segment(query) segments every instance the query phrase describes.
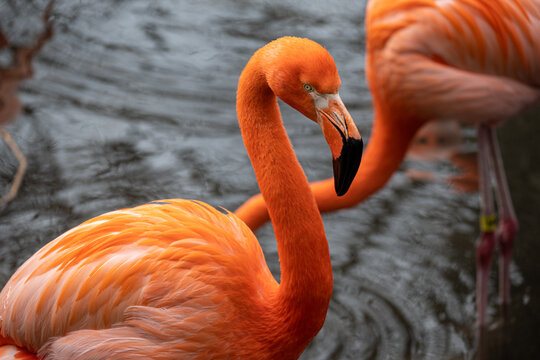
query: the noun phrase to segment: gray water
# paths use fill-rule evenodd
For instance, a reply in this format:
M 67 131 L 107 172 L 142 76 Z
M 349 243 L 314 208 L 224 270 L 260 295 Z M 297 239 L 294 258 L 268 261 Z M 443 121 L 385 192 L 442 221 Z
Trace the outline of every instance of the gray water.
M 34 77 L 25 81 L 19 91 L 24 110 L 7 128 L 28 158 L 28 170 L 17 199 L 0 209 L 0 284 L 4 284 L 19 265 L 44 244 L 80 222 L 110 210 L 164 198 L 193 198 L 234 210 L 259 189 L 240 137 L 235 115 L 235 92 L 238 76 L 252 53 L 268 41 L 284 35 L 306 36 L 324 45 L 333 54 L 342 78 L 341 96 L 367 141 L 373 124 L 371 101 L 364 74 L 364 1 L 221 0 L 177 1 L 173 0 L 75 1 L 56 1 L 52 20 L 56 34 L 34 59 Z M 301 359 L 467 359 L 475 354 L 475 286 L 474 245 L 477 235 L 478 198 L 476 192 L 459 192 L 447 181 L 419 180 L 409 172 L 415 166 L 441 180 L 458 171 L 450 161 L 421 162 L 408 159 L 383 190 L 355 208 L 323 216 L 334 268 L 334 294 L 324 327 L 305 352 Z M 498 131 L 520 226 L 512 269 L 512 299 L 509 322 L 504 327 L 496 298 L 497 281 L 494 264 L 489 306 L 490 325 L 486 337 L 489 359 L 534 359 L 540 352 L 537 336 L 540 322 L 539 243 L 540 165 L 537 143 L 540 133 L 538 109 L 506 124 Z M 309 180 L 328 178 L 332 173 L 330 154 L 318 127 L 289 108 L 281 106 L 285 124 Z M 29 44 L 42 29 L 40 18 L 46 1 L 0 0 L 0 26 L 9 38 L 21 44 Z M 266 226 L 257 233 L 271 270 L 279 278 L 279 263 L 271 226 Z M 7 189 L 18 164 L 2 141 L 0 145 L 0 189 Z M 464 130 L 465 150 L 474 149 L 474 131 Z M 9 54 L 4 49 L 0 61 L 9 61 Z

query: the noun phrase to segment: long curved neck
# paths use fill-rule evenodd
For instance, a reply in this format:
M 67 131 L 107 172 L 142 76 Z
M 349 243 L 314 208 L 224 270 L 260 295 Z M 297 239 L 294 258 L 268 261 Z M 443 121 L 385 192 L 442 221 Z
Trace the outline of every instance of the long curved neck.
M 244 143 L 252 163 L 261 192 L 266 202 L 275 233 L 281 265 L 281 282 L 276 306 L 280 307 L 279 311 L 285 311 L 296 327 L 304 327 L 304 332 L 314 332 L 308 340 L 317 333 L 324 321 L 333 286 L 331 265 L 327 242 L 322 221 L 305 175 L 295 155 L 282 123 L 277 100 L 267 83 L 262 68 L 255 55 L 245 68 L 240 78 L 237 99 L 237 112 Z

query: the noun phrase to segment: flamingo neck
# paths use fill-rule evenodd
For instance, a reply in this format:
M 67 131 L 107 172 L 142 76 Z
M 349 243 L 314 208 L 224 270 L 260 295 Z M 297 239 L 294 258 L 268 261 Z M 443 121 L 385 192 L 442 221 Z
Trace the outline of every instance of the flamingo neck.
M 252 59 L 245 68 L 240 78 L 237 99 L 237 112 L 244 143 L 253 166 L 260 190 L 266 202 L 275 233 L 281 266 L 281 280 L 274 307 L 282 319 L 287 319 L 289 329 L 306 341 L 306 345 L 318 331 L 324 322 L 333 286 L 332 273 L 328 246 L 322 221 L 305 175 L 295 155 L 282 123 L 276 97 L 268 85 L 261 67 L 256 59 Z

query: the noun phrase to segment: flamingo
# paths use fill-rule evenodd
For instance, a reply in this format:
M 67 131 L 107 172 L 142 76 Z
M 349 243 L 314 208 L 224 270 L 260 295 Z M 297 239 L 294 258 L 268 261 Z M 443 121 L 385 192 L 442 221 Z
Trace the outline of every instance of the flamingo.
M 340 80 L 333 58 L 322 46 L 308 39 L 284 37 L 270 43 L 255 52 L 240 76 L 237 97 L 237 114 L 245 145 L 276 230 L 276 239 L 281 262 L 281 283 L 276 282 L 267 266 L 260 246 L 251 230 L 232 213 L 219 210 L 199 201 L 172 199 L 156 201 L 133 208 L 114 211 L 94 218 L 68 231 L 42 248 L 23 264 L 10 279 L 0 295 L 0 353 L 12 354 L 18 352 L 30 358 L 57 359 L 255 359 L 296 359 L 323 325 L 332 292 L 333 280 L 328 246 L 320 214 L 306 178 L 295 156 L 282 123 L 276 96 L 320 125 L 333 155 L 337 193 L 346 193 L 359 165 L 362 143 L 359 132 L 339 96 Z M 0 359 L 15 358 L 9 354 Z
M 486 324 L 487 284 L 495 242 L 499 249 L 499 298 L 503 305 L 510 302 L 510 288 L 509 271 L 514 237 L 518 230 L 518 224 L 509 191 L 494 127 L 540 103 L 540 0 L 370 0 L 367 7 L 366 22 L 366 70 L 374 105 L 374 124 L 371 140 L 358 173 L 347 195 L 339 197 L 331 193 L 331 184 L 327 179 L 311 185 L 320 210 L 326 212 L 354 206 L 382 188 L 401 163 L 417 130 L 429 120 L 456 120 L 478 128 L 480 198 L 481 202 L 480 227 L 481 233 L 476 245 L 477 285 L 476 293 L 477 311 L 477 323 L 481 328 Z M 254 231 L 268 220 L 268 216 L 263 198 L 257 194 L 235 211 Z M 497 200 L 499 221 L 496 225 L 493 190 Z M 495 181 L 495 188 L 491 186 L 492 175 Z
M 43 46 L 53 35 L 52 25 L 49 20 L 54 2 L 54 0 L 50 0 L 44 12 L 43 19 L 45 26 L 43 33 L 39 36 L 35 44 L 30 47 L 14 47 L 13 64 L 4 68 L 0 68 L 0 135 L 17 160 L 19 165 L 10 188 L 6 194 L 0 198 L 0 206 L 6 204 L 15 198 L 22 182 L 27 166 L 27 161 L 25 156 L 8 131 L 1 126 L 5 125 L 16 118 L 20 112 L 21 106 L 17 92 L 19 86 L 22 81 L 33 76 L 32 61 L 35 54 L 39 52 Z M 0 49 L 10 44 L 0 28 Z

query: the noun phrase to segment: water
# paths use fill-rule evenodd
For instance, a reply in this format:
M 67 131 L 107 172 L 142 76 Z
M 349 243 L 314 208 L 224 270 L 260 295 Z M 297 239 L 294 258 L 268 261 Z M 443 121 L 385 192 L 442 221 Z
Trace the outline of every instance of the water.
M 86 219 L 116 208 L 137 205 L 151 200 L 173 197 L 198 199 L 233 210 L 258 190 L 238 129 L 235 113 L 236 80 L 252 52 L 272 39 L 285 35 L 308 37 L 323 44 L 335 58 L 343 81 L 341 95 L 364 137 L 369 140 L 372 118 L 371 102 L 364 75 L 364 1 L 246 1 L 242 0 L 158 1 L 63 1 L 56 1 L 53 13 L 55 35 L 34 59 L 34 77 L 21 84 L 22 113 L 7 128 L 28 158 L 28 171 L 16 200 L 0 209 L 0 283 L 4 284 L 16 268 L 42 245 Z M 324 216 L 334 270 L 334 293 L 325 325 L 301 359 L 463 359 L 474 355 L 474 301 L 475 277 L 473 245 L 477 235 L 478 194 L 462 191 L 446 181 L 459 168 L 450 161 L 421 162 L 412 156 L 383 190 L 356 208 Z M 539 252 L 540 154 L 535 143 L 540 135 L 539 111 L 533 111 L 504 126 L 499 132 L 510 185 L 521 227 L 516 243 L 512 277 L 512 300 L 509 330 L 500 325 L 501 314 L 496 303 L 496 277 L 492 277 L 489 312 L 491 323 L 487 338 L 489 359 L 530 359 L 540 352 L 536 336 L 540 319 Z M 310 181 L 325 178 L 332 174 L 330 154 L 317 126 L 283 105 L 282 109 L 286 127 Z M 23 2 L 0 0 L 0 25 L 8 38 L 29 45 L 42 30 L 41 15 L 46 1 Z M 257 233 L 271 270 L 279 277 L 279 263 L 271 226 L 266 226 Z M 18 165 L 5 145 L 0 142 L 0 188 L 6 189 Z M 465 129 L 465 153 L 474 147 L 474 134 Z M 9 52 L 0 52 L 1 65 L 9 62 Z M 417 169 L 430 180 L 419 179 Z

